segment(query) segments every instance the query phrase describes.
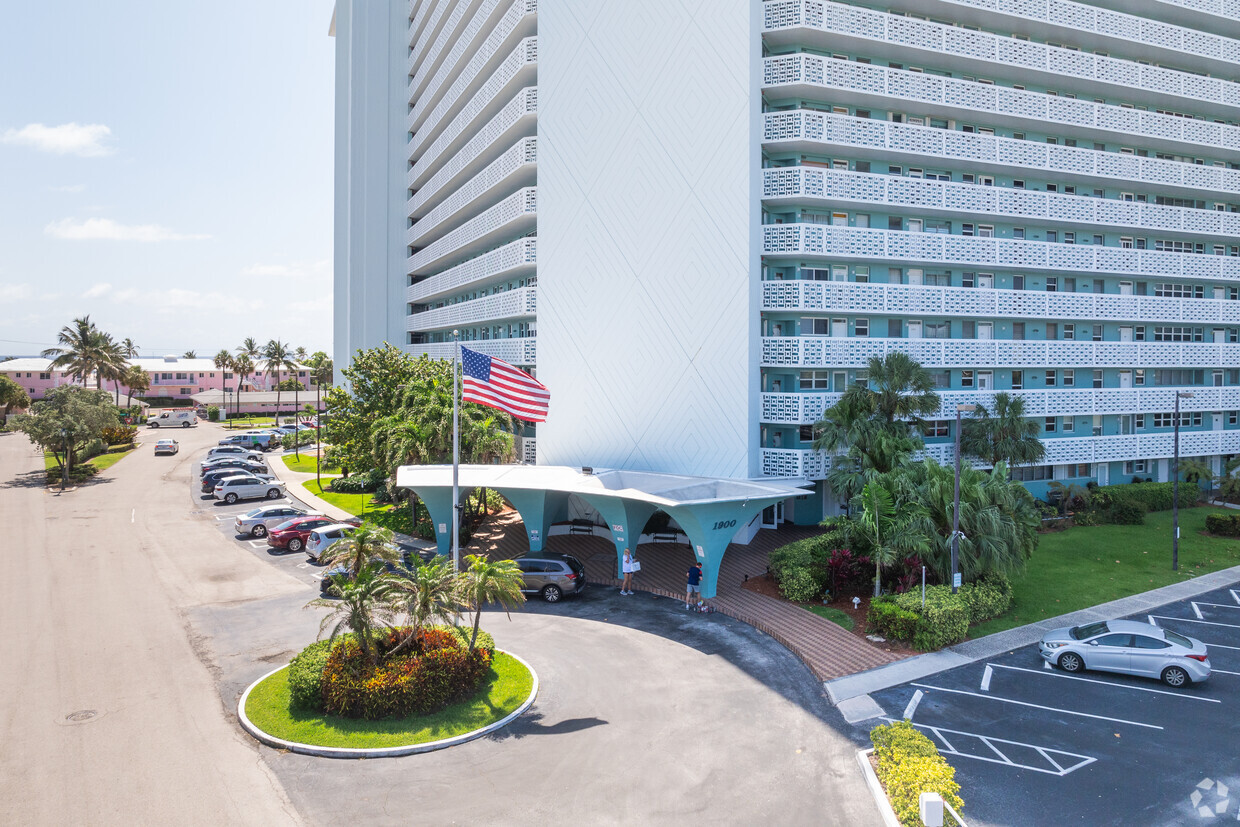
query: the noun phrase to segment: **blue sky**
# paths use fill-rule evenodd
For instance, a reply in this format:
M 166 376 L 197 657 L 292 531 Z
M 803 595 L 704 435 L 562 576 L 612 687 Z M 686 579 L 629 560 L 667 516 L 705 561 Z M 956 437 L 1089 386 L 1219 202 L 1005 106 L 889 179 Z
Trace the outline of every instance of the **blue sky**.
M 334 40 L 327 36 L 333 0 L 213 0 L 209 2 L 115 0 L 8 4 L 0 35 L 0 261 L 0 355 L 33 354 L 55 340 L 58 329 L 84 313 L 117 338 L 131 337 L 148 357 L 194 349 L 205 357 L 248 336 L 331 352 Z

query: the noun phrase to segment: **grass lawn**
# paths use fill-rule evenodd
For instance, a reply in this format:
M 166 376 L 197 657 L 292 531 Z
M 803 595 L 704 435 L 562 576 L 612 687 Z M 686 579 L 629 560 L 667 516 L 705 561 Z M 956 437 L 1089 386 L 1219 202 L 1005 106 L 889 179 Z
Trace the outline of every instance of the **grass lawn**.
M 528 697 L 533 685 L 533 674 L 516 659 L 497 651 L 490 675 L 475 696 L 430 715 L 371 721 L 305 712 L 294 712 L 289 710 L 290 694 L 286 668 L 274 674 L 255 687 L 247 699 L 245 712 L 252 722 L 266 733 L 286 740 L 320 746 L 356 748 L 382 748 L 420 744 L 461 735 L 486 726 L 510 714 Z
M 229 418 L 222 424 L 229 429 L 246 429 L 258 427 L 274 427 L 275 421 L 273 416 L 243 416 L 239 418 Z
M 970 628 L 970 637 L 978 637 L 1149 590 L 1231 566 L 1240 565 L 1240 539 L 1203 536 L 1206 516 L 1226 509 L 1205 506 L 1180 510 L 1179 572 L 1171 571 L 1172 537 L 1172 511 L 1148 513 L 1144 526 L 1107 525 L 1094 527 L 1077 527 L 1040 536 L 1040 542 L 1023 575 L 1013 579 L 1013 600 L 1008 613 Z
M 299 460 L 295 454 L 282 455 L 281 457 L 287 467 L 292 471 L 306 473 L 315 473 L 317 468 L 317 459 L 312 446 L 308 451 L 303 447 Z M 340 476 L 338 467 L 332 470 L 332 476 Z M 326 464 L 323 469 L 323 473 L 329 473 Z
M 407 504 L 394 506 L 389 504 L 374 503 L 372 493 L 354 494 L 337 493 L 320 487 L 317 480 L 308 480 L 303 484 L 310 492 L 331 504 L 365 520 L 397 532 L 409 535 L 413 534 L 410 515 L 410 509 Z M 328 486 L 330 481 L 325 481 Z
M 133 452 L 136 446 L 131 444 L 120 450 L 110 449 L 108 453 L 102 454 L 87 460 L 87 464 L 98 467 L 102 472 Z M 57 467 L 57 462 L 52 452 L 44 452 L 45 470 L 50 470 Z M 115 449 L 122 446 L 114 446 Z
M 812 605 L 805 608 L 811 612 L 850 631 L 854 628 L 854 621 L 848 614 L 841 610 L 832 607 Z

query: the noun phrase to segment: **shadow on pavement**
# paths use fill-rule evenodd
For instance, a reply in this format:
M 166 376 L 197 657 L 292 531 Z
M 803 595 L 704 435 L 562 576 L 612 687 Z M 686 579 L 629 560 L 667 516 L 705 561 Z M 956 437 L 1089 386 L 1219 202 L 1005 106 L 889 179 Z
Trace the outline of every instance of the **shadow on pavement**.
M 528 712 L 512 724 L 488 736 L 489 740 L 500 741 L 512 738 L 518 739 L 531 735 L 553 735 L 568 734 L 595 727 L 609 725 L 608 721 L 596 717 L 574 718 L 547 725 L 542 723 L 543 715 L 538 712 Z

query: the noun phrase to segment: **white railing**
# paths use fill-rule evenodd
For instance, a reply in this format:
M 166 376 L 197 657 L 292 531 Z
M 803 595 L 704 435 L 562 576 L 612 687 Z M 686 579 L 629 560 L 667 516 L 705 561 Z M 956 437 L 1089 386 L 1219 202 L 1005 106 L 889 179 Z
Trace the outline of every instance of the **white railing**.
M 533 272 L 537 257 L 536 252 L 537 238 L 522 238 L 473 258 L 442 272 L 407 287 L 406 300 L 413 303 L 424 302 L 434 297 L 448 294 L 468 285 L 503 278 L 525 272 Z
M 1130 229 L 1143 232 L 1154 231 L 1232 236 L 1240 235 L 1240 214 L 1012 188 L 980 185 L 812 167 L 784 167 L 763 169 L 763 197 L 857 203 L 1008 217 Z
M 1058 77 L 1073 77 L 1227 106 L 1240 105 L 1240 84 L 1228 81 L 1090 53 L 1086 51 L 1072 50 L 845 4 L 820 0 L 784 0 L 763 5 L 767 31 L 799 27 L 835 34 L 853 36 L 944 55 L 981 60 L 1016 69 L 1045 73 Z
M 472 4 L 466 0 L 462 0 L 455 7 L 451 16 L 442 28 L 425 60 L 419 63 L 415 59 L 415 54 L 411 53 L 408 68 L 410 78 L 408 103 L 412 106 L 421 94 L 424 87 L 432 76 L 431 72 L 436 72 L 435 78 L 441 80 L 438 74 L 442 66 L 459 64 L 462 49 L 473 40 L 481 21 L 485 21 L 502 0 L 485 0 L 478 13 L 486 12 L 480 20 L 476 13 L 465 32 L 458 36 L 457 32 L 461 20 Z M 451 56 L 444 58 L 445 50 L 451 42 L 456 44 Z
M 421 179 L 431 171 L 436 171 L 419 190 L 424 189 L 434 193 L 486 151 L 494 143 L 527 118 L 531 124 L 535 122 L 537 107 L 537 87 L 528 87 L 519 91 L 516 95 L 445 162 L 439 163 L 441 155 L 453 145 L 459 133 L 444 133 L 410 169 L 407 176 L 407 187 L 417 188 Z
M 520 140 L 498 158 L 457 189 L 447 198 L 414 223 L 412 244 L 424 245 L 452 218 L 488 193 L 503 185 L 512 176 L 536 163 L 537 138 L 529 137 Z
M 520 338 L 462 341 L 462 346 L 487 355 L 501 359 L 513 365 L 526 366 L 536 365 L 536 338 Z M 424 354 L 433 359 L 452 360 L 454 353 L 454 343 L 446 343 L 416 344 L 406 345 L 404 349 L 415 357 Z
M 1231 20 L 1240 20 L 1240 0 L 1155 0 L 1159 3 L 1175 7 L 1183 8 L 1227 18 Z M 1176 13 L 1173 8 L 1172 13 Z
M 537 211 L 537 191 L 535 187 L 527 187 L 516 192 L 413 255 L 407 258 L 407 273 L 424 273 L 453 255 L 460 255 L 464 248 L 485 242 L 502 233 L 533 228 L 533 220 Z M 510 226 L 519 223 L 516 227 Z
M 1202 411 L 1240 410 L 1240 387 L 1168 387 L 1008 390 L 1000 391 L 944 390 L 938 392 L 942 404 L 940 417 L 950 418 L 946 411 L 954 411 L 956 405 L 981 404 L 992 410 L 996 393 L 1001 392 L 1023 400 L 1025 415 L 1029 417 L 1107 415 L 1174 411 L 1175 392 L 1186 391 L 1193 393 L 1192 398 L 1181 399 L 1181 411 Z M 761 421 L 768 424 L 807 425 L 818 422 L 826 409 L 835 404 L 843 394 L 836 392 L 770 392 L 761 394 Z
M 536 316 L 536 287 L 524 287 L 424 311 L 407 316 L 406 331 L 426 331 L 464 325 L 488 323 L 493 321 Z
M 417 40 L 410 43 L 410 67 L 416 65 L 427 44 L 439 29 L 438 22 L 445 12 L 455 4 L 451 2 L 435 2 L 429 0 L 423 2 L 411 21 L 409 29 L 411 38 L 416 34 Z M 430 18 L 426 20 L 427 12 L 431 12 Z M 425 19 L 427 25 L 423 29 L 422 24 Z
M 409 101 L 411 105 L 431 72 L 442 63 L 443 50 L 453 39 L 461 20 L 470 3 L 465 0 L 454 2 L 440 2 L 430 26 L 420 35 L 416 44 L 410 50 L 408 58 L 407 73 L 412 79 L 409 85 Z M 451 8 L 451 14 L 440 22 L 444 12 Z M 488 0 L 492 5 L 500 0 Z M 430 42 L 430 50 L 426 51 L 428 42 Z M 433 43 L 429 40 L 434 37 Z
M 800 84 L 823 88 L 888 97 L 940 106 L 945 113 L 963 110 L 1011 117 L 1030 121 L 1105 131 L 1129 139 L 1135 136 L 1209 148 L 1240 149 L 1240 127 L 1167 115 L 1030 91 L 805 54 L 764 58 L 764 87 L 778 93 L 779 87 Z
M 1113 367 L 1218 368 L 1240 364 L 1240 344 L 1140 342 L 1089 342 L 1054 340 L 999 340 L 800 336 L 762 337 L 760 364 L 764 367 L 829 368 L 864 368 L 870 358 L 902 351 L 929 368 L 1011 367 L 1016 368 L 1080 368 Z
M 1174 322 L 1240 324 L 1240 302 L 1220 299 L 1187 299 L 1115 294 L 1028 291 L 1024 290 L 796 280 L 763 282 L 762 310 L 849 314 L 956 316 L 970 317 L 1155 322 Z
M 894 154 L 923 158 L 927 156 L 976 164 L 1015 167 L 1145 184 L 1203 190 L 1213 198 L 1220 191 L 1232 194 L 1240 193 L 1240 170 L 1073 147 L 869 119 L 805 110 L 792 110 L 764 114 L 764 143 L 808 141 L 820 144 L 825 148 L 839 145 L 883 152 L 885 159 Z
M 1110 462 L 1137 459 L 1159 459 L 1173 456 L 1173 433 L 1159 433 L 1144 435 L 1121 435 L 1049 439 L 1042 440 L 1047 453 L 1039 464 L 1050 465 Z M 830 467 L 830 456 L 810 449 L 784 449 L 764 448 L 760 450 L 763 476 L 824 479 Z M 1217 430 L 1189 431 L 1180 429 L 1180 456 L 1214 456 L 1240 453 L 1240 430 Z M 916 457 L 930 457 L 943 464 L 954 462 L 954 446 L 950 443 L 927 445 Z
M 530 37 L 521 41 L 496 69 L 448 124 L 440 131 L 437 121 L 431 120 L 420 130 L 414 133 L 409 145 L 410 157 L 418 157 L 425 151 L 429 153 L 446 138 L 445 144 L 452 145 L 483 111 L 487 110 L 509 85 L 526 78 L 533 80 L 533 71 L 525 71 L 537 65 L 537 37 Z
M 933 233 L 869 229 L 801 223 L 762 226 L 764 255 L 787 257 L 810 256 L 867 260 L 885 259 L 934 263 L 948 263 L 985 268 L 1013 268 L 1017 270 L 1050 270 L 1071 273 L 1105 273 L 1234 281 L 1240 278 L 1240 257 L 1193 254 L 1024 240 L 970 237 Z
M 515 447 L 517 455 L 518 461 L 529 464 L 537 464 L 537 459 L 536 438 L 530 437 L 517 437 Z

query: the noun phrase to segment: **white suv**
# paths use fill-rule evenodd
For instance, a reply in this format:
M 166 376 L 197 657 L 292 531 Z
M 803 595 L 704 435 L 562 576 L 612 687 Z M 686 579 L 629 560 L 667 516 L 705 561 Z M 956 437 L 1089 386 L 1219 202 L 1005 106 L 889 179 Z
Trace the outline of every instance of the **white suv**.
M 265 481 L 249 476 L 224 477 L 216 486 L 213 493 L 215 498 L 232 504 L 242 499 L 255 499 L 259 498 L 278 499 L 284 495 L 284 483 L 277 480 Z
M 316 562 L 320 559 L 322 554 L 331 546 L 342 538 L 351 535 L 357 527 L 342 522 L 317 528 L 311 532 L 306 542 L 305 550 L 309 559 Z

